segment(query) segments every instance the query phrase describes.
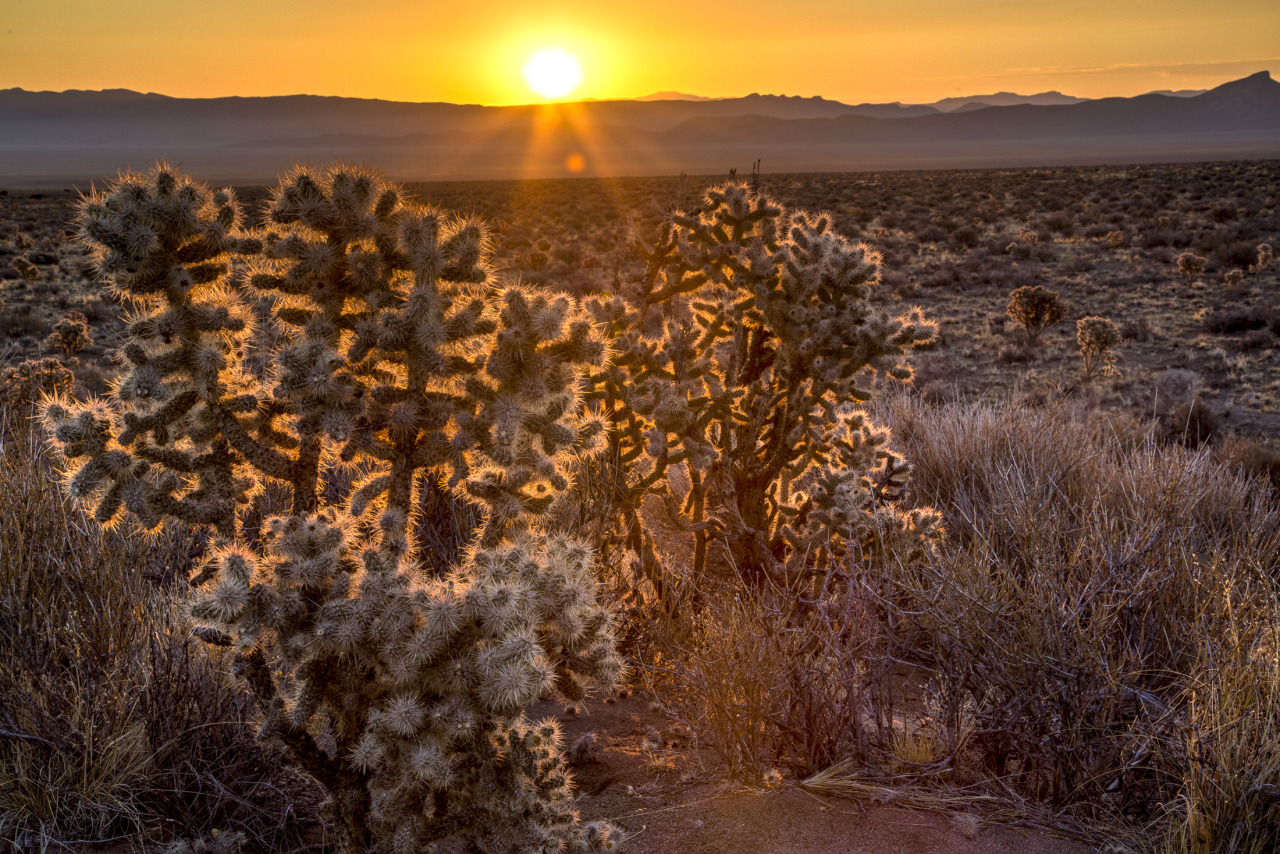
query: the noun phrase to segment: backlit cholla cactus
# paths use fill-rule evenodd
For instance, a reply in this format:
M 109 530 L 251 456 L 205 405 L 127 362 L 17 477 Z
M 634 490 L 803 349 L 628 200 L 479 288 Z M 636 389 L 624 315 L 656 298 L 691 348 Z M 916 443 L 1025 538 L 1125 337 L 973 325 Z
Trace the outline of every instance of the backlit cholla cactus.
M 73 363 L 77 353 L 93 343 L 86 317 L 79 311 L 69 311 L 60 318 L 45 341 L 46 345 L 60 353 L 68 363 Z
M 1100 367 L 1103 376 L 1118 377 L 1120 371 L 1114 366 L 1115 356 L 1113 348 L 1120 343 L 1121 337 L 1118 329 L 1110 319 L 1090 315 L 1077 321 L 1077 337 L 1086 379 L 1091 379 Z
M 245 232 L 232 193 L 214 192 L 162 166 L 145 176 L 129 175 L 82 204 L 82 234 L 118 291 L 141 305 L 123 352 L 129 366 L 110 401 L 80 405 L 58 399 L 45 414 L 71 465 L 67 480 L 74 494 L 95 500 L 97 518 L 110 523 L 125 509 L 152 527 L 172 518 L 215 526 L 218 538 L 194 584 L 191 612 L 205 640 L 234 646 L 237 664 L 263 712 L 263 736 L 278 738 L 328 791 L 337 838 L 345 851 L 429 852 L 451 839 L 478 851 L 591 851 L 612 848 L 609 826 L 577 823 L 556 725 L 526 721 L 521 709 L 547 691 L 578 699 L 590 681 L 611 684 L 620 677 L 610 613 L 597 601 L 592 552 L 579 541 L 547 533 L 537 520 L 567 484 L 573 461 L 601 443 L 602 424 L 584 416 L 578 392 L 582 371 L 606 364 L 606 347 L 590 319 L 567 297 L 494 287 L 481 225 L 413 204 L 401 189 L 358 167 L 288 174 L 270 201 L 263 229 Z M 486 525 L 463 560 L 442 578 L 420 573 L 415 514 L 424 484 L 443 481 L 489 509 Z M 241 533 L 238 510 L 269 482 L 291 491 L 291 512 L 267 521 L 254 544 Z M 360 478 L 342 502 L 323 502 L 325 479 Z
M 1177 269 L 1187 285 L 1192 285 L 1198 276 L 1202 274 L 1207 263 L 1206 259 L 1191 252 L 1183 252 L 1177 259 Z
M 870 299 L 880 273 L 879 257 L 864 245 L 852 245 L 836 233 L 827 217 L 789 210 L 744 184 L 732 183 L 710 190 L 699 208 L 670 215 L 649 258 L 646 280 L 593 308 L 618 337 L 616 357 L 608 371 L 594 375 L 593 395 L 616 426 L 613 453 L 619 470 L 633 473 L 630 481 L 616 485 L 631 541 L 652 581 L 661 586 L 662 573 L 632 511 L 649 491 L 660 492 L 696 539 L 695 577 L 707 571 L 707 545 L 716 539 L 727 549 L 731 564 L 748 583 L 794 579 L 822 569 L 830 554 L 816 544 L 850 533 L 850 517 L 875 507 L 885 511 L 904 471 L 885 447 L 880 432 L 863 433 L 863 419 L 846 408 L 869 399 L 864 380 L 877 373 L 905 379 L 911 375 L 904 356 L 913 344 L 930 339 L 936 329 L 915 309 L 896 317 L 876 308 Z M 913 520 L 898 516 L 894 525 L 930 527 L 932 517 Z M 859 520 L 853 527 L 860 542 L 869 529 Z
M 1273 259 L 1273 249 L 1270 244 L 1264 243 L 1257 246 L 1257 259 L 1256 264 L 1251 266 L 1252 272 L 1260 272 L 1266 269 L 1270 264 Z
M 857 560 L 878 552 L 893 555 L 894 559 L 909 563 L 924 559 L 936 533 L 940 531 L 941 517 L 929 507 L 900 510 L 892 505 L 899 497 L 911 469 L 888 449 L 889 431 L 873 424 L 865 413 L 849 403 L 837 408 L 823 441 L 828 453 L 826 463 L 809 468 L 796 484 L 795 509 L 787 508 L 781 534 L 792 555 L 808 555 L 812 566 L 846 565 L 851 558 Z
M 1023 325 L 1030 344 L 1037 344 L 1042 333 L 1046 328 L 1061 321 L 1064 316 L 1064 308 L 1058 292 L 1049 290 L 1041 286 L 1022 286 L 1011 292 L 1006 312 L 1011 319 Z
M 59 359 L 51 357 L 25 360 L 17 365 L 5 368 L 0 373 L 0 405 L 28 409 L 35 406 L 46 396 L 70 393 L 75 383 L 74 375 Z

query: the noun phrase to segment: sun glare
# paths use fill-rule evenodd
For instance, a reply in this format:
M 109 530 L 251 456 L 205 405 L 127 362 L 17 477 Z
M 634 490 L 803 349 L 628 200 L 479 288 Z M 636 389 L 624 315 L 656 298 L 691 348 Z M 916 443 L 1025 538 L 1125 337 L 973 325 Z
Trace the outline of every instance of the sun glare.
M 578 58 L 559 48 L 540 50 L 533 54 L 523 68 L 523 75 L 530 89 L 544 98 L 560 98 L 572 92 L 582 81 L 582 70 Z

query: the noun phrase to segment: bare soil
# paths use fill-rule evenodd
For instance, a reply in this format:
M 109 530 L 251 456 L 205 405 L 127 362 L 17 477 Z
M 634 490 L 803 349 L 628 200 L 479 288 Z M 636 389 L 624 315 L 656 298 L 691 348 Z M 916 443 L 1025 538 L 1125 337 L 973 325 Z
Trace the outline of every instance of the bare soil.
M 696 752 L 673 727 L 638 694 L 610 703 L 590 701 L 575 714 L 566 714 L 561 704 L 545 703 L 530 710 L 532 718 L 551 716 L 560 719 L 574 763 L 580 813 L 585 820 L 610 819 L 623 830 L 626 854 L 1016 854 L 1084 854 L 1095 849 L 1039 831 L 1010 826 L 972 814 L 944 814 L 905 809 L 890 804 L 833 796 L 807 789 L 801 781 L 786 779 L 777 788 L 754 788 L 720 779 L 713 769 L 703 769 Z

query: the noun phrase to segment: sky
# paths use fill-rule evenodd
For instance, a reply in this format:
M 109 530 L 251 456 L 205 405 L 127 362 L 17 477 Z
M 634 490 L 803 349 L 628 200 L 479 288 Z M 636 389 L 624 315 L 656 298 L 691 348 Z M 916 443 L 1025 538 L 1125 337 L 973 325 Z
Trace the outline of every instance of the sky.
M 705 2 L 686 0 L 547 0 L 362 0 L 200 0 L 0 0 L 0 87 L 45 90 L 124 88 L 179 97 L 203 97 L 305 94 L 498 105 L 539 101 L 520 70 L 535 51 L 559 47 L 580 59 L 583 83 L 566 98 L 631 98 L 668 90 L 721 98 L 760 93 L 823 97 L 848 103 L 883 102 L 927 103 L 947 97 L 1007 91 L 1029 94 L 1053 90 L 1080 97 L 1130 96 L 1161 89 L 1204 89 L 1266 69 L 1280 80 L 1280 3 L 1275 0 L 892 0 L 744 0 Z

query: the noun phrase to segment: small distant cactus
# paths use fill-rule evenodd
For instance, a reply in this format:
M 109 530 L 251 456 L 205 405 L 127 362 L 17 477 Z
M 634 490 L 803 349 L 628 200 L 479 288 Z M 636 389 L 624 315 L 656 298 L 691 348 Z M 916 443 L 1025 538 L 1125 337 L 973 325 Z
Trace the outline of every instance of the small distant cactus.
M 55 399 L 43 412 L 69 464 L 65 484 L 108 525 L 127 512 L 150 528 L 174 519 L 213 527 L 217 538 L 196 578 L 190 610 L 202 639 L 230 647 L 263 715 L 262 736 L 279 740 L 326 790 L 337 840 L 344 851 L 428 852 L 450 839 L 476 851 L 600 852 L 615 845 L 608 824 L 578 825 L 556 724 L 526 721 L 522 707 L 550 690 L 576 702 L 590 681 L 611 685 L 621 677 L 610 612 L 597 599 L 592 549 L 575 539 L 550 533 L 539 520 L 568 483 L 575 459 L 599 446 L 603 426 L 580 405 L 580 376 L 605 364 L 606 344 L 580 306 L 564 296 L 494 285 L 482 225 L 421 206 L 364 168 L 298 169 L 284 178 L 269 202 L 264 228 L 246 231 L 234 192 L 214 191 L 162 165 L 145 175 L 130 174 L 81 202 L 81 235 L 116 292 L 145 307 L 130 323 L 122 352 L 126 369 L 110 400 L 84 404 Z M 415 515 L 426 484 L 444 484 L 487 508 L 487 520 L 463 560 L 440 578 L 422 573 Z M 240 513 L 269 483 L 289 490 L 290 513 L 268 520 L 255 541 L 242 533 Z M 323 479 L 344 474 L 358 478 L 345 500 L 326 501 Z M 263 355 L 267 370 L 249 370 L 248 351 L 268 339 L 279 342 Z M 250 298 L 271 311 L 264 321 L 250 307 Z M 273 336 L 257 335 L 261 323 L 273 324 Z M 233 287 L 232 267 L 245 271 Z
M 13 262 L 13 267 L 22 277 L 25 282 L 29 284 L 39 278 L 40 272 L 38 267 L 25 257 L 18 257 Z
M 1243 282 L 1244 276 L 1244 272 L 1239 269 L 1233 269 L 1223 273 L 1223 280 L 1228 289 L 1233 291 L 1239 288 Z
M 30 408 L 47 396 L 51 397 L 71 393 L 76 380 L 70 370 L 57 358 L 46 357 L 21 362 L 0 372 L 0 404 L 22 408 Z
M 1041 333 L 1048 327 L 1061 321 L 1064 316 L 1064 308 L 1059 293 L 1037 285 L 1019 287 L 1012 292 L 1006 311 L 1010 318 L 1025 328 L 1029 342 L 1033 345 L 1038 343 Z
M 1207 262 L 1205 258 L 1190 252 L 1184 252 L 1177 258 L 1177 269 L 1187 285 L 1192 285 L 1197 277 L 1203 273 Z
M 1100 367 L 1103 376 L 1119 376 L 1114 364 L 1114 347 L 1120 343 L 1121 337 L 1118 329 L 1110 319 L 1094 316 L 1080 318 L 1077 323 L 1077 338 L 1084 365 L 1084 377 L 1091 380 Z
M 1105 236 L 1109 246 L 1114 249 L 1118 249 L 1124 246 L 1125 240 L 1123 232 L 1119 230 L 1108 232 Z
M 79 311 L 69 311 L 55 324 L 50 335 L 46 339 L 46 345 L 60 353 L 67 360 L 72 360 L 79 352 L 93 343 L 86 317 Z
M 1264 270 L 1269 266 L 1273 258 L 1273 247 L 1269 244 L 1264 243 L 1257 246 L 1257 260 L 1252 269 L 1256 272 Z

